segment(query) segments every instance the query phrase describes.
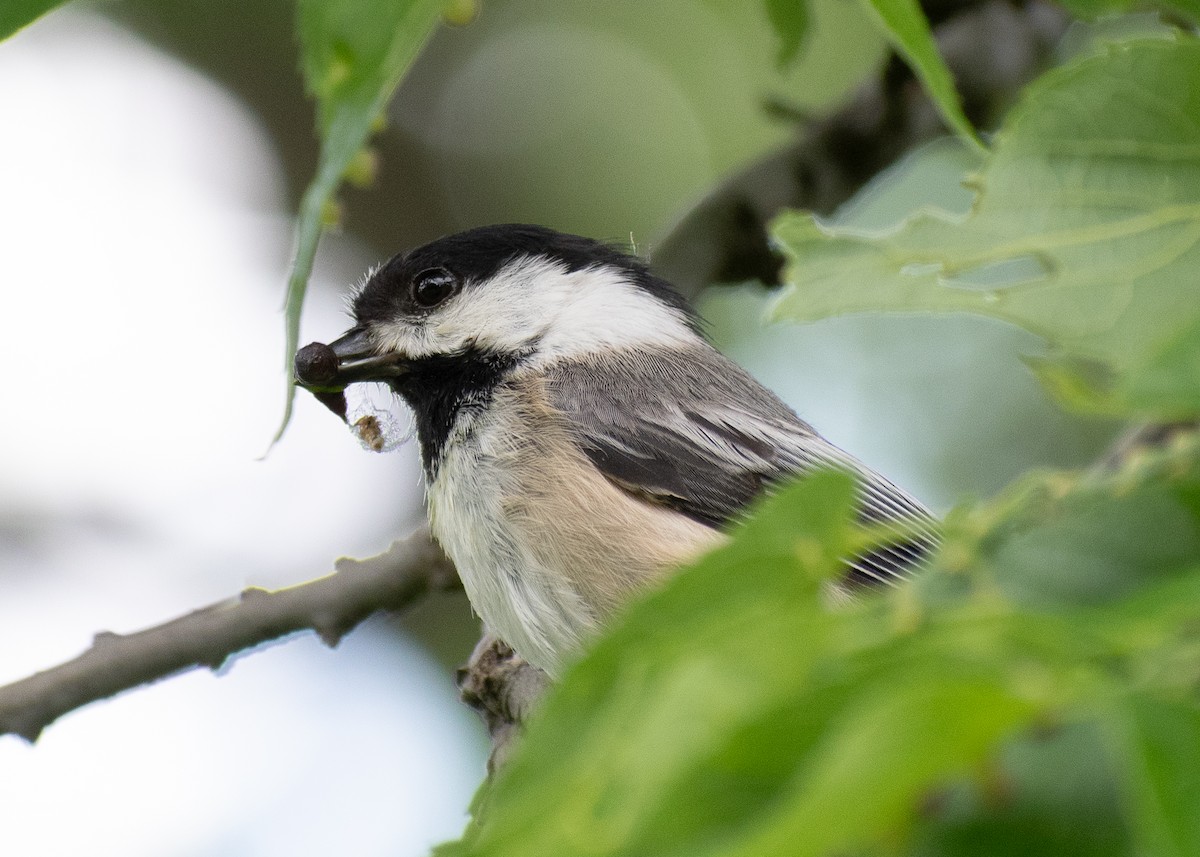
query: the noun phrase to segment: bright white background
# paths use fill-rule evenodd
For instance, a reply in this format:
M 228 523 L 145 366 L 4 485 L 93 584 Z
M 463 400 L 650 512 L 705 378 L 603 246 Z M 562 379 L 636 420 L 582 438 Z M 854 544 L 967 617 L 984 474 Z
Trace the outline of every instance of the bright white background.
M 292 242 L 275 156 L 255 119 L 217 86 L 104 20 L 68 8 L 41 21 L 0 47 L 0 366 L 5 367 L 0 422 L 0 684 L 74 656 L 98 630 L 133 631 L 230 595 L 249 584 L 276 587 L 326 574 L 336 556 L 374 554 L 420 519 L 419 475 L 412 448 L 383 457 L 360 451 L 337 422 L 305 396 L 284 442 L 259 462 L 282 408 L 282 289 Z M 0 851 L 5 857 L 275 855 L 406 855 L 460 832 L 467 802 L 482 773 L 484 746 L 475 718 L 457 702 L 450 675 L 377 623 L 354 633 L 334 652 L 307 636 L 240 659 L 221 677 L 198 672 L 76 712 L 49 728 L 36 747 L 0 737 Z M 375 260 L 347 241 L 326 242 L 305 321 L 305 340 L 335 336 L 347 324 L 337 294 Z

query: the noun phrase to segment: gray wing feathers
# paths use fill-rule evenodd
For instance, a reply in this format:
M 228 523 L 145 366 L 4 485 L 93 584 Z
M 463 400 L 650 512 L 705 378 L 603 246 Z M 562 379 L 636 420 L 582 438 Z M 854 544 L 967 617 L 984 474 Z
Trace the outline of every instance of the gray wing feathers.
M 671 508 L 712 527 L 719 527 L 740 515 L 750 503 L 775 482 L 819 468 L 833 466 L 848 470 L 859 477 L 861 521 L 877 525 L 895 524 L 897 536 L 870 553 L 847 559 L 847 581 L 856 584 L 887 582 L 909 573 L 926 559 L 936 544 L 936 522 L 925 508 L 894 485 L 819 436 L 772 393 L 713 349 L 697 348 L 668 359 L 632 353 L 602 369 L 590 363 L 564 361 L 546 374 L 550 405 L 564 416 L 578 443 L 601 473 L 625 490 Z

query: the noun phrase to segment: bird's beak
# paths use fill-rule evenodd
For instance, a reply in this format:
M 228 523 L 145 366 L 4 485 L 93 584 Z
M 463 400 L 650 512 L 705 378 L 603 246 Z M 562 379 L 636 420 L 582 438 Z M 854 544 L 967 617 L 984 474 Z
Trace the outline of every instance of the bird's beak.
M 346 404 L 342 391 L 352 383 L 368 381 L 389 381 L 408 372 L 407 360 L 397 354 L 380 354 L 372 347 L 367 331 L 360 328 L 354 328 L 330 344 L 314 342 L 298 350 L 294 362 L 294 373 L 297 384 L 309 390 L 328 407 L 345 419 Z
M 298 350 L 295 359 L 295 378 L 300 385 L 313 390 L 340 390 L 353 383 L 367 381 L 386 381 L 407 373 L 407 360 L 396 354 L 379 354 L 372 346 L 366 330 L 355 328 L 328 345 L 314 342 Z

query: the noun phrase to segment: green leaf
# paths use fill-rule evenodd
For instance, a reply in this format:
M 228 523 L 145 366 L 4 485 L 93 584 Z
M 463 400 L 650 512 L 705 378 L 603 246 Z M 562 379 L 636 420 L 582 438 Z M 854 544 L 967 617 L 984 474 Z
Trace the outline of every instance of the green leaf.
M 1200 564 L 1200 435 L 1187 431 L 1178 435 L 1169 448 L 1134 455 L 1121 469 L 1080 473 L 1034 473 L 1020 480 L 990 503 L 965 518 L 952 514 L 946 525 L 944 552 L 959 571 L 973 567 L 1012 604 L 1041 611 L 1085 608 L 1086 624 L 1093 628 L 1129 621 L 1135 625 L 1147 616 L 1168 619 L 1177 615 L 1170 605 L 1176 600 L 1200 617 L 1200 601 L 1190 595 L 1200 582 L 1193 572 Z M 920 585 L 945 583 L 935 574 L 922 580 Z
M 808 31 L 810 15 L 807 0 L 765 0 L 769 20 L 779 39 L 780 45 L 777 60 L 778 66 L 782 69 L 787 67 L 797 59 Z
M 937 669 L 917 670 L 897 668 L 894 682 L 878 682 L 870 695 L 822 726 L 828 730 L 781 797 L 782 808 L 753 835 L 727 854 L 743 857 L 766 855 L 801 857 L 839 853 L 876 842 L 889 831 L 902 827 L 919 806 L 926 792 L 953 775 L 967 775 L 984 762 L 1000 739 L 1029 718 L 1035 706 L 1015 696 L 997 680 L 958 676 Z
M 951 73 L 939 53 L 928 22 L 917 0 L 862 0 L 895 49 L 900 54 L 922 82 L 948 126 L 964 139 L 982 149 L 982 144 L 964 113 Z
M 968 179 L 979 192 L 973 209 L 965 218 L 924 210 L 890 231 L 865 231 L 818 223 L 812 216 L 798 213 L 782 216 L 773 230 L 790 257 L 789 286 L 774 309 L 776 317 L 811 319 L 865 310 L 969 311 L 1009 320 L 1046 338 L 1052 354 L 1034 361 L 1037 373 L 1064 401 L 1076 407 L 1113 414 L 1181 417 L 1200 412 L 1200 301 L 1195 300 L 1195 272 L 1200 265 L 1200 44 L 1191 39 L 1130 41 L 1057 69 L 1031 85 L 1002 128 L 979 174 Z
M 532 857 L 568 854 L 642 855 L 786 855 L 830 853 L 885 838 L 917 810 L 927 790 L 946 778 L 974 772 L 1006 733 L 1029 719 L 1036 706 L 1013 691 L 1002 672 L 973 656 L 931 659 L 929 651 L 955 652 L 962 627 L 937 630 L 938 641 L 895 634 L 883 603 L 869 600 L 832 612 L 822 600 L 822 586 L 859 534 L 852 524 L 853 484 L 842 474 L 816 474 L 767 502 L 732 542 L 633 607 L 617 628 L 571 671 L 529 728 L 525 743 L 488 792 L 485 813 L 468 841 L 446 853 Z
M 64 4 L 67 0 L 5 0 L 0 5 L 0 40 L 6 39 L 48 12 Z
M 1200 560 L 1200 516 L 1179 499 L 1177 486 L 1153 480 L 1131 487 L 1119 487 L 1109 482 L 1078 487 L 1066 496 L 1056 496 L 1053 483 L 1028 492 L 1021 509 L 1006 522 L 1005 537 L 987 553 L 991 568 L 1002 588 L 1017 601 L 1042 607 L 1064 604 L 1098 604 L 1125 598 L 1145 587 L 1190 569 Z
M 734 827 L 761 811 L 761 803 L 790 769 L 763 756 L 761 737 L 777 724 L 772 717 L 803 682 L 811 664 L 810 649 L 795 642 L 820 635 L 820 581 L 832 573 L 849 538 L 853 485 L 844 474 L 818 474 L 772 499 L 733 541 L 632 608 L 625 620 L 570 672 L 529 729 L 526 742 L 493 786 L 470 853 L 532 857 L 582 853 L 639 854 L 699 853 L 714 827 Z M 692 796 L 698 769 L 707 772 L 703 796 Z
M 296 252 L 289 278 L 285 308 L 286 322 L 285 365 L 287 384 L 285 412 L 273 442 L 280 440 L 291 417 L 294 394 L 293 359 L 298 346 L 300 313 L 327 210 L 345 173 L 360 151 L 391 95 L 435 28 L 442 6 L 441 0 L 297 0 L 297 23 L 302 52 L 302 68 L 307 86 L 317 102 L 317 127 L 322 143 L 316 174 L 303 196 L 298 214 Z
M 1137 853 L 1157 855 L 1161 857 L 1192 857 L 1200 852 L 1200 803 L 1197 799 L 1197 773 L 1200 769 L 1200 708 L 1195 699 L 1177 700 L 1160 699 L 1146 694 L 1133 694 L 1120 707 L 1121 723 L 1117 731 L 1117 751 L 1126 763 L 1128 799 L 1131 803 Z
M 1143 453 L 1118 472 L 1033 475 L 1012 489 L 1006 497 L 951 525 L 945 552 L 969 558 L 957 572 L 975 578 L 980 598 L 995 598 L 995 586 L 1023 610 L 1011 614 L 999 657 L 1032 679 L 1041 669 L 1051 670 L 1040 680 L 1069 686 L 1063 719 L 1104 740 L 1107 759 L 1097 759 L 1095 748 L 1079 747 L 1078 758 L 1047 759 L 1040 742 L 1024 742 L 1020 764 L 1009 768 L 1001 806 L 975 806 L 923 833 L 942 844 L 936 854 L 1005 855 L 1004 843 L 1026 842 L 1026 853 L 1069 853 L 1182 855 L 1200 853 L 1200 814 L 1196 812 L 1194 773 L 1200 765 L 1200 710 L 1195 696 L 1200 677 L 1200 443 L 1195 433 L 1168 449 Z M 961 590 L 957 602 L 941 602 L 952 615 L 961 609 Z M 1091 843 L 1069 840 L 1089 830 Z M 981 847 L 981 838 L 999 843 L 995 848 Z M 1105 810 L 1112 797 L 1124 798 Z
M 863 532 L 852 524 L 853 485 L 841 474 L 819 474 L 767 501 L 727 545 L 643 600 L 563 679 L 529 727 L 523 746 L 493 784 L 470 836 L 439 854 L 537 857 L 566 854 L 749 857 L 875 853 L 1001 857 L 1019 846 L 1030 855 L 1074 854 L 1109 857 L 1132 853 L 1194 853 L 1189 774 L 1199 765 L 1200 727 L 1190 710 L 1127 714 L 1131 693 L 1192 702 L 1200 673 L 1200 438 L 1181 435 L 1172 446 L 1131 459 L 1117 472 L 1032 475 L 996 501 L 951 516 L 939 567 L 915 582 L 832 608 L 821 599 L 822 585 Z M 1086 577 L 1090 566 L 1104 583 Z
M 1116 785 L 1113 763 L 1095 722 L 1055 725 L 1030 732 L 1007 744 L 987 778 L 976 784 L 963 783 L 941 793 L 916 823 L 913 848 L 906 852 L 924 857 L 1060 857 L 1128 857 L 1133 852 Z

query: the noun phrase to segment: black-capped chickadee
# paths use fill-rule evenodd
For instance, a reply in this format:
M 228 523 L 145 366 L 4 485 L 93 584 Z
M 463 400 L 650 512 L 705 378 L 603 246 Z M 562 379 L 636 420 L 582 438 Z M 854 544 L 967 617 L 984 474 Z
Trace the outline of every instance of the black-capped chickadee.
M 470 601 L 488 627 L 527 660 L 553 676 L 630 596 L 674 567 L 723 541 L 721 529 L 775 482 L 825 465 L 848 469 L 859 479 L 860 517 L 867 522 L 907 522 L 894 543 L 847 560 L 846 587 L 895 580 L 917 567 L 936 545 L 936 522 L 917 501 L 816 434 L 779 399 L 710 345 L 686 300 L 641 261 L 601 242 L 529 225 L 500 225 L 467 230 L 397 256 L 373 272 L 353 302 L 354 327 L 329 346 L 314 343 L 297 354 L 296 379 L 331 402 L 346 385 L 360 381 L 384 381 L 412 407 L 424 467 L 432 531 L 457 567 Z

